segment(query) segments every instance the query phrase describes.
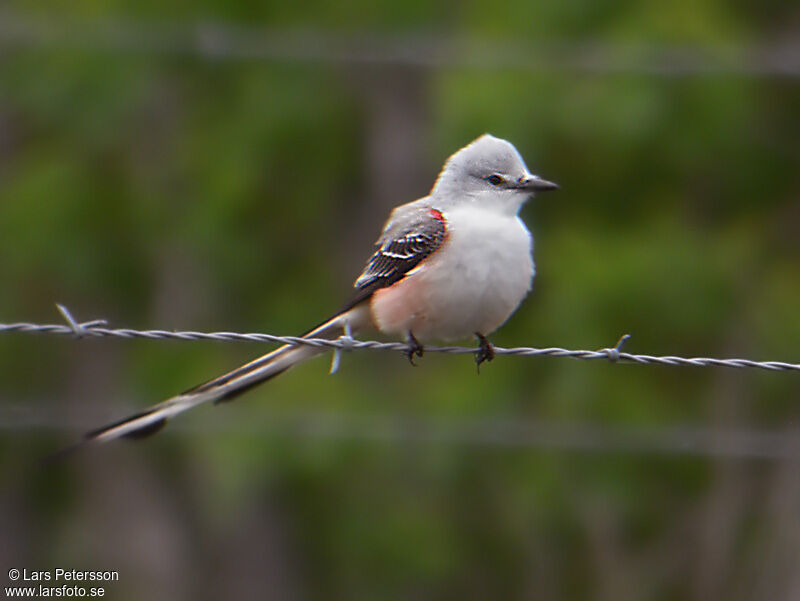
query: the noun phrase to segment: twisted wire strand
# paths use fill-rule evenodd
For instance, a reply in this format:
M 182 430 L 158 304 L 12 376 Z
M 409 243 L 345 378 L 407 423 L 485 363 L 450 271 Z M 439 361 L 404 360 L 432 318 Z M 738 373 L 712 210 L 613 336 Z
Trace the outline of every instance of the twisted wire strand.
M 57 305 L 67 324 L 0 323 L 0 334 L 8 333 L 70 335 L 80 338 L 89 337 L 112 337 L 132 339 L 196 341 L 205 340 L 228 342 L 236 341 L 265 342 L 297 346 L 304 345 L 336 351 L 369 350 L 407 352 L 411 349 L 407 343 L 397 342 L 363 341 L 344 335 L 336 339 L 306 338 L 294 336 L 281 336 L 263 333 L 211 332 L 157 330 L 138 330 L 126 328 L 108 328 L 106 320 L 95 320 L 78 323 L 65 306 Z M 537 348 L 533 347 L 495 348 L 495 355 L 502 356 L 571 358 L 581 360 L 594 360 L 603 359 L 613 363 L 621 362 L 648 365 L 659 365 L 705 367 L 724 367 L 738 369 L 757 369 L 771 371 L 800 371 L 800 364 L 778 361 L 759 361 L 741 358 L 680 357 L 671 355 L 661 356 L 623 352 L 619 349 L 630 337 L 625 334 L 614 347 L 595 350 L 575 350 L 556 347 Z M 443 346 L 425 346 L 425 352 L 453 354 L 475 354 L 479 349 L 475 347 Z

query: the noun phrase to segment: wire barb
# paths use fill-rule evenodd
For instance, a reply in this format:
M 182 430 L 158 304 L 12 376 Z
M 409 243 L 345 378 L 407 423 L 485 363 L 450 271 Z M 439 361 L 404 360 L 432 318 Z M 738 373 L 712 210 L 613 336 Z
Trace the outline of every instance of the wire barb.
M 9 333 L 72 335 L 81 338 L 97 337 L 140 338 L 151 340 L 168 339 L 186 341 L 210 340 L 227 342 L 241 341 L 309 346 L 334 350 L 333 373 L 338 368 L 340 359 L 335 358 L 341 351 L 362 350 L 381 350 L 408 353 L 408 345 L 403 342 L 364 341 L 353 338 L 345 327 L 345 333 L 337 339 L 307 338 L 292 336 L 280 336 L 262 333 L 208 332 L 153 330 L 111 329 L 103 319 L 79 323 L 63 305 L 57 305 L 67 324 L 0 323 L 0 334 Z M 657 364 L 675 366 L 708 367 L 724 367 L 738 369 L 757 369 L 769 371 L 800 371 L 800 364 L 777 361 L 761 361 L 739 358 L 724 359 L 703 357 L 657 356 L 622 352 L 621 347 L 631 338 L 627 334 L 622 336 L 615 347 L 598 350 L 575 350 L 556 347 L 540 348 L 530 347 L 503 348 L 494 346 L 495 356 L 544 357 L 554 357 L 587 360 L 603 359 L 612 363 L 632 363 L 644 365 Z M 426 346 L 424 351 L 452 354 L 474 354 L 477 350 L 473 347 L 437 346 Z
M 77 322 L 67 307 L 56 302 L 56 307 L 74 334 L 77 339 L 85 337 L 87 329 L 90 328 L 102 325 L 107 325 L 107 321 L 102 319 L 98 319 L 82 323 Z
M 343 351 L 347 352 L 352 351 L 354 339 L 352 336 L 352 330 L 349 321 L 345 321 L 343 328 L 343 333 L 337 340 L 342 346 L 335 348 L 333 352 L 329 374 L 334 375 L 339 369 L 341 358 L 341 354 Z
M 602 349 L 601 353 L 604 352 L 609 362 L 613 363 L 617 363 L 620 358 L 620 352 L 623 345 L 631 338 L 631 334 L 625 334 L 621 336 L 615 346 L 611 348 Z

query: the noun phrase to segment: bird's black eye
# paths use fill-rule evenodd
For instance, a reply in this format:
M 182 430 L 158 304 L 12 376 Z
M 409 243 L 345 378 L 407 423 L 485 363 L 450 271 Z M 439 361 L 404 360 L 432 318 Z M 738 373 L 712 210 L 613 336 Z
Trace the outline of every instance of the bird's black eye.
M 505 182 L 505 179 L 501 175 L 497 174 L 493 174 L 485 178 L 487 182 L 494 186 L 499 186 Z

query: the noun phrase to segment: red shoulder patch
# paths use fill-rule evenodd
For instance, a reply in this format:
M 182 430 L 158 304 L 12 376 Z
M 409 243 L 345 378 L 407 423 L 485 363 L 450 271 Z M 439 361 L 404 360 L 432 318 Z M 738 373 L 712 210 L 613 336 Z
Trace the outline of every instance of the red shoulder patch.
M 445 219 L 443 215 L 439 210 L 431 208 L 428 213 L 436 220 L 441 222 L 445 222 Z

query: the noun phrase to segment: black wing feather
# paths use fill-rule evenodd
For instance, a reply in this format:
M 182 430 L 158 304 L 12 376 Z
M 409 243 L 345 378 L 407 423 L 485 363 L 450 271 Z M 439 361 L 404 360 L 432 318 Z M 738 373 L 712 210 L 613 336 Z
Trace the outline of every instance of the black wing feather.
M 377 290 L 391 285 L 400 280 L 423 260 L 438 249 L 446 238 L 446 224 L 439 211 L 432 211 L 401 233 L 387 238 L 378 243 L 376 251 L 371 257 L 355 284 L 356 291 L 341 310 L 346 311 L 368 298 Z

